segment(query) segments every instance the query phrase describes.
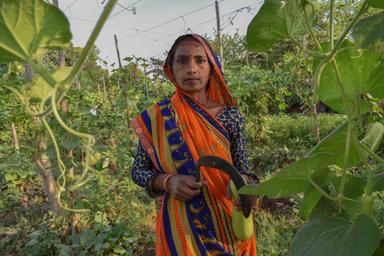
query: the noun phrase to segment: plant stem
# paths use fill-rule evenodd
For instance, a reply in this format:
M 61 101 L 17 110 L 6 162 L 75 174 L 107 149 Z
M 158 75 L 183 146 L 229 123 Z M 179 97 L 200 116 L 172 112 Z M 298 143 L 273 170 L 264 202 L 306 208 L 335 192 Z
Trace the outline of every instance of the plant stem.
M 80 55 L 78 60 L 68 76 L 64 81 L 64 85 L 66 86 L 72 83 L 72 82 L 80 69 L 86 58 L 89 52 L 92 48 L 102 28 L 107 20 L 108 16 L 109 16 L 113 9 L 113 8 L 117 2 L 117 0 L 110 0 L 105 7 L 100 17 L 85 46 Z
M 55 87 L 57 82 L 56 81 L 49 72 L 42 67 L 38 64 L 33 61 L 34 60 L 29 60 L 28 63 L 30 64 L 34 71 L 38 73 L 51 87 Z
M 56 139 L 53 132 L 45 118 L 41 118 L 42 121 L 51 138 L 52 143 L 54 146 L 56 154 L 57 162 L 58 160 L 58 166 L 60 171 L 60 175 L 58 179 L 61 178 L 63 181 L 62 185 L 58 184 L 60 187 L 58 194 L 59 193 L 60 193 L 64 190 L 66 182 L 65 175 L 65 166 L 61 159 L 61 156 L 59 147 Z
M 317 189 L 323 196 L 332 201 L 335 202 L 337 201 L 337 197 L 333 197 L 330 195 L 325 191 L 310 177 L 308 177 L 309 181 L 313 187 Z
M 348 119 L 349 120 L 351 120 L 350 110 L 347 106 L 347 97 L 343 84 L 341 77 L 341 74 L 337 63 L 334 57 L 332 60 L 332 64 L 335 72 L 336 74 L 336 80 L 337 80 L 336 84 L 338 85 L 342 95 L 342 99 L 345 111 L 347 113 Z
M 315 72 L 314 81 L 314 96 L 313 100 L 315 105 L 318 100 L 318 88 L 320 84 L 320 81 L 321 75 L 325 67 L 325 65 L 329 63 L 334 57 L 341 45 L 343 41 L 347 35 L 350 31 L 356 24 L 361 15 L 365 12 L 368 2 L 368 0 L 365 0 L 362 5 L 358 13 L 354 18 L 347 28 L 343 31 L 342 35 L 341 35 L 331 51 L 328 55 L 328 56 L 323 58 L 320 63 Z
M 343 200 L 352 202 L 357 203 L 361 203 L 361 201 L 354 199 L 343 196 L 342 199 Z
M 314 74 L 314 78 L 313 93 L 313 105 L 316 105 L 319 99 L 319 90 L 321 75 L 327 63 L 325 58 L 322 58 Z
M 87 139 L 89 143 L 93 145 L 95 141 L 94 136 L 90 134 L 79 132 L 74 130 L 68 126 L 67 125 L 62 119 L 59 113 L 58 112 L 56 104 L 56 95 L 57 91 L 55 89 L 54 92 L 51 98 L 51 101 L 53 113 L 56 119 L 61 126 L 69 133 L 81 138 Z
M 324 52 L 319 41 L 316 36 L 314 32 L 312 27 L 309 22 L 308 16 L 305 10 L 304 11 L 305 19 L 307 27 L 311 35 L 317 46 L 318 50 L 322 53 Z
M 313 101 L 314 126 L 315 136 L 316 134 L 318 144 L 320 141 L 320 130 L 318 120 L 317 106 L 318 100 L 318 89 L 316 85 L 316 72 L 313 78 L 313 99 L 314 103 Z M 315 42 L 320 53 L 321 53 L 320 56 L 323 56 L 324 52 L 319 41 L 316 36 L 310 23 L 306 11 L 304 10 L 305 19 L 308 30 L 309 30 L 310 34 Z
M 333 50 L 334 46 L 334 28 L 333 23 L 334 15 L 333 17 L 334 11 L 334 1 L 336 0 L 331 0 L 330 5 L 330 9 L 329 26 L 329 31 L 330 49 Z
M 375 153 L 367 146 L 363 143 L 359 143 L 362 148 L 375 160 L 379 163 L 384 165 L 384 159 L 383 159 Z
M 342 43 L 343 41 L 350 31 L 356 24 L 361 15 L 366 11 L 366 7 L 368 6 L 368 0 L 365 0 L 361 6 L 358 13 L 351 22 L 348 26 L 343 32 L 334 46 L 329 55 L 328 59 L 331 60 L 334 56 L 336 52 Z
M 78 183 L 83 182 L 90 168 L 89 163 L 89 159 L 92 153 L 92 147 L 95 143 L 95 139 L 93 135 L 86 133 L 79 132 L 74 130 L 68 126 L 66 124 L 62 119 L 59 113 L 58 112 L 56 105 L 56 95 L 57 91 L 55 89 L 54 92 L 51 98 L 51 102 L 53 113 L 55 117 L 58 122 L 67 132 L 76 136 L 87 140 L 87 144 L 85 145 L 86 153 L 86 157 L 84 163 L 84 170 L 79 180 L 78 179 Z
M 341 207 L 342 199 L 344 196 L 343 194 L 344 192 L 346 180 L 346 172 L 348 168 L 349 165 L 350 149 L 351 142 L 352 128 L 353 125 L 351 119 L 350 121 L 349 119 L 348 124 L 347 132 L 345 149 L 344 156 L 344 162 L 342 171 L 342 175 L 341 179 L 340 188 L 338 196 L 339 200 L 340 198 L 339 205 L 339 210 L 341 210 Z

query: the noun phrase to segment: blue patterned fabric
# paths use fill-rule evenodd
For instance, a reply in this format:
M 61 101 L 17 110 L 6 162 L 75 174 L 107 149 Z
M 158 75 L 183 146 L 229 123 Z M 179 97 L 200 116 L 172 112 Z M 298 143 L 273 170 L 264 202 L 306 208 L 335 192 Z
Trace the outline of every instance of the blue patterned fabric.
M 234 167 L 241 173 L 254 178 L 254 174 L 250 172 L 245 149 L 244 124 L 244 120 L 237 107 L 226 105 L 222 111 L 216 116 L 217 120 L 225 127 L 228 133 L 230 142 L 231 154 L 233 161 Z M 154 197 L 161 195 L 163 192 L 157 192 L 152 190 L 152 182 L 158 173 L 153 167 L 151 161 L 142 145 L 139 144 L 132 168 L 131 175 L 134 183 L 146 189 L 149 196 Z

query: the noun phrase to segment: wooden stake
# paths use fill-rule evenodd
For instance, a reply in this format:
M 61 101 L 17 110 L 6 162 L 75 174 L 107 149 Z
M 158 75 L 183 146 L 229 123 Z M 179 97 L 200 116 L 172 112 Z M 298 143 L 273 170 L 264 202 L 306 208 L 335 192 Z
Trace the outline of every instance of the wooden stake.
M 60 68 L 65 66 L 65 61 L 64 54 L 63 50 L 59 49 L 58 52 L 58 65 Z M 59 4 L 58 0 L 53 0 L 53 5 L 57 7 L 58 8 L 59 8 Z
M 219 48 L 220 59 L 220 63 L 222 68 L 223 71 L 224 69 L 224 61 L 223 50 L 221 34 L 220 16 L 219 8 L 219 4 L 217 0 L 215 2 L 216 13 L 217 25 L 217 37 Z
M 17 152 L 18 150 L 19 152 L 19 148 L 20 149 L 18 140 L 17 133 L 14 123 L 12 123 L 11 126 L 12 141 L 13 145 Z
M 118 42 L 117 37 L 118 36 L 114 35 L 115 44 L 118 60 L 120 70 L 122 68 L 121 57 L 120 59 L 120 54 L 118 46 Z

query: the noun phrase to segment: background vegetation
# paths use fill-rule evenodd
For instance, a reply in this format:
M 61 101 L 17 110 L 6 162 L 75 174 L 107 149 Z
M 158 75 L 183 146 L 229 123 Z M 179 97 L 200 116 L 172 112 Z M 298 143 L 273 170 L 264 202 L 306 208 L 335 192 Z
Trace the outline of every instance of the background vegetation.
M 154 203 L 142 189 L 133 184 L 130 178 L 130 171 L 136 148 L 137 140 L 128 121 L 156 101 L 172 95 L 174 88 L 164 77 L 161 68 L 162 60 L 131 57 L 124 58 L 124 67 L 109 71 L 106 63 L 99 58 L 98 50 L 94 47 L 65 98 L 59 110 L 65 121 L 77 130 L 89 132 L 96 136 L 96 148 L 101 154 L 93 172 L 94 178 L 79 190 L 69 195 L 74 208 L 86 208 L 91 210 L 80 214 L 75 214 L 65 211 L 58 217 L 51 211 L 40 170 L 35 163 L 40 154 L 39 139 L 45 133 L 39 118 L 32 118 L 24 110 L 17 99 L 6 89 L 7 84 L 18 87 L 28 82 L 25 77 L 25 68 L 22 64 L 0 65 L 0 255 L 154 255 L 154 224 L 155 208 Z M 303 38 L 308 48 L 302 49 L 289 42 L 281 42 L 267 52 L 251 53 L 246 50 L 246 41 L 244 35 L 224 35 L 225 76 L 245 118 L 248 153 L 253 171 L 262 179 L 266 179 L 281 169 L 285 165 L 303 157 L 308 150 L 317 144 L 310 101 L 312 64 L 308 60 L 306 50 L 313 48 L 314 44 L 309 37 Z M 257 235 L 258 255 L 287 255 L 290 242 L 297 228 L 302 222 L 298 214 L 297 202 L 301 200 L 300 195 L 293 199 L 271 202 L 255 212 L 255 228 Z M 84 156 L 79 138 L 68 135 L 52 117 L 49 122 L 56 134 L 63 151 L 66 166 L 71 166 L 76 174 L 77 165 Z M 357 8 L 359 1 L 346 1 L 338 1 L 335 14 L 336 22 L 335 32 L 340 33 L 339 27 L 348 22 Z M 321 113 L 319 119 L 321 138 L 345 120 L 345 116 L 335 113 L 329 113 L 329 109 L 320 106 Z M 42 51 L 39 55 L 40 60 L 48 69 L 54 69 L 58 64 L 57 51 Z M 71 66 L 79 57 L 81 49 L 71 46 L 64 53 L 66 66 Z M 380 228 L 384 231 L 383 194 L 378 193 L 374 196 L 379 203 L 376 210 L 379 214 Z M 59 175 L 53 145 L 48 142 L 47 155 L 52 159 L 51 163 L 55 178 Z M 323 1 L 317 1 L 315 6 L 320 20 L 328 15 Z M 318 26 L 316 33 L 320 38 L 325 37 L 327 27 Z M 19 150 L 11 134 L 12 126 L 16 127 Z M 207 36 L 215 48 L 217 41 Z M 382 116 L 383 110 L 378 108 L 377 113 Z M 383 147 L 378 154 L 383 156 Z

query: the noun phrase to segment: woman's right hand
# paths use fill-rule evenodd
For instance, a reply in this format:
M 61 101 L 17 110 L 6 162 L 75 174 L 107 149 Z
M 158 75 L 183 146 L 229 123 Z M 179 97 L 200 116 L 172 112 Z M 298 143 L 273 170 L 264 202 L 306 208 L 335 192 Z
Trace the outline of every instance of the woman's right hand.
M 175 199 L 184 201 L 189 200 L 198 195 L 201 191 L 202 186 L 206 186 L 207 185 L 206 181 L 204 181 L 200 182 L 196 181 L 195 177 L 187 175 L 182 175 L 178 174 L 178 175 L 171 176 L 166 183 L 167 189 Z

